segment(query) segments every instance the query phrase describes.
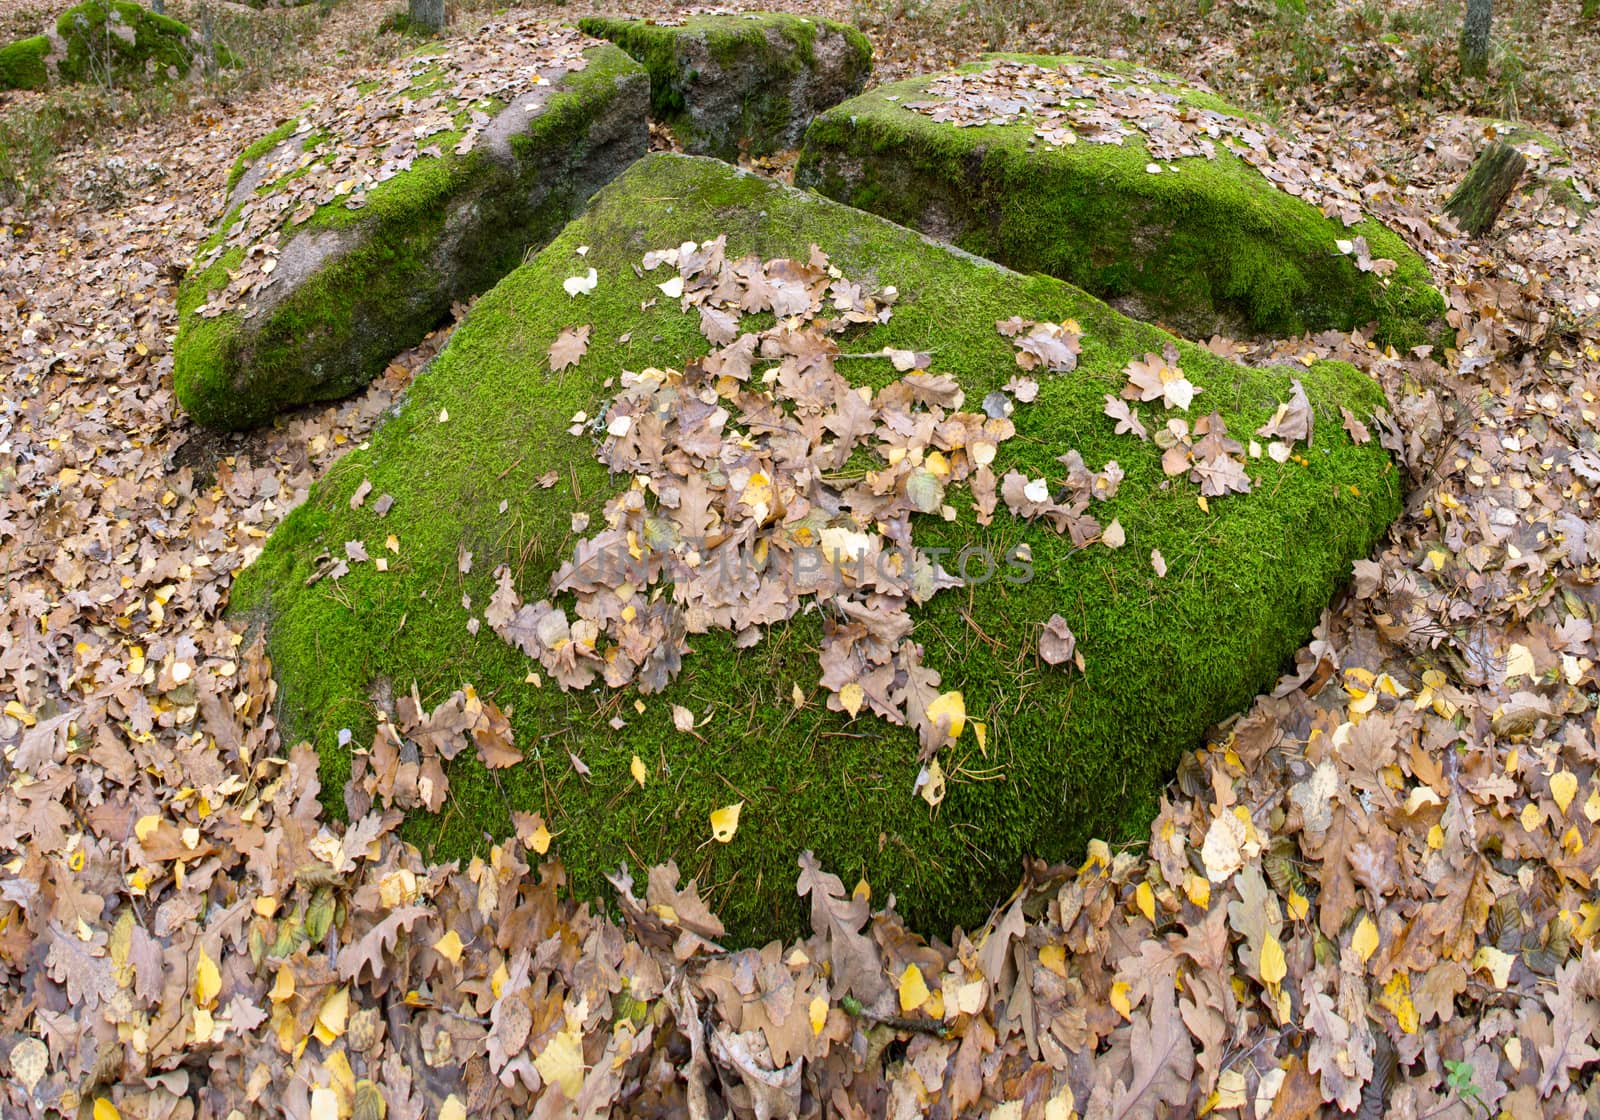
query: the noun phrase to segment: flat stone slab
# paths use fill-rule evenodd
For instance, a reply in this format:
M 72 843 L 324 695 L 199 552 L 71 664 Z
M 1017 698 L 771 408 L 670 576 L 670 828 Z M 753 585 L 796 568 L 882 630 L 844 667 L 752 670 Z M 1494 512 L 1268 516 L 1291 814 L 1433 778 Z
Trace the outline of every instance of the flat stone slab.
M 686 152 L 734 160 L 742 153 L 757 156 L 798 147 L 807 126 L 818 113 L 862 90 L 871 70 L 872 45 L 858 29 L 836 21 L 781 13 L 754 12 L 734 15 L 689 16 L 673 23 L 600 17 L 580 19 L 579 27 L 589 34 L 615 42 L 646 67 L 650 75 L 652 116 L 668 125 Z
M 619 49 L 566 28 L 512 17 L 489 24 L 474 36 L 426 47 L 378 78 L 354 81 L 245 150 L 235 169 L 219 230 L 200 249 L 179 293 L 174 379 L 178 400 L 196 422 L 234 429 L 262 424 L 287 407 L 343 396 L 367 383 L 394 356 L 439 324 L 453 305 L 488 288 L 556 232 L 593 192 L 646 151 L 648 82 L 643 70 Z
M 90 0 L 65 10 L 46 33 L 20 40 L 0 48 L 0 89 L 41 89 L 53 82 L 75 83 L 110 75 L 122 82 L 135 78 L 166 80 L 186 76 L 196 56 L 205 49 L 199 37 L 187 25 L 127 0 Z
M 1223 333 L 1285 338 L 1308 330 L 1353 328 L 1376 320 L 1380 339 L 1402 347 L 1432 340 L 1445 309 L 1424 262 L 1384 225 L 1362 213 L 1359 200 L 1316 169 L 1301 146 L 1218 99 L 1148 69 L 1094 59 L 994 55 L 951 74 L 916 78 L 876 88 L 823 114 L 808 131 L 795 182 L 1022 270 L 1039 271 L 1074 282 L 1136 317 L 1160 321 L 1192 337 Z
M 860 876 L 927 928 L 979 922 L 1015 883 L 1022 855 L 1079 859 L 1088 839 L 1140 837 L 1181 753 L 1276 679 L 1332 597 L 1400 509 L 1400 475 L 1362 428 L 1384 404 L 1377 385 L 1345 364 L 1252 370 L 1132 320 L 1059 280 L 1013 273 L 875 217 L 706 159 L 655 153 L 615 180 L 551 245 L 481 298 L 392 420 L 328 472 L 233 585 L 233 612 L 265 623 L 287 742 L 315 742 L 332 804 L 353 773 L 357 812 L 381 796 L 412 809 L 409 835 L 441 858 L 482 852 L 484 832 L 553 844 L 581 897 L 611 896 L 602 875 L 671 859 L 706 885 L 736 939 L 757 938 L 804 923 L 792 883 L 804 849 L 851 884 Z

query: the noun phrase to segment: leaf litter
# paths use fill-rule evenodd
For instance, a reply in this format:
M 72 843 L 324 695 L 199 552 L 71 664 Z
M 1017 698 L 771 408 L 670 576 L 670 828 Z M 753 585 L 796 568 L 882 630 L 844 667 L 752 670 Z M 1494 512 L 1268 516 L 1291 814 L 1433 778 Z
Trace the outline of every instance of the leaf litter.
M 1 666 L 0 1063 L 8 1115 L 82 1109 L 96 1115 L 434 1116 L 619 1113 L 1066 1116 L 1188 1114 L 1318 1116 L 1326 1103 L 1370 1116 L 1585 1115 L 1600 1110 L 1596 873 L 1595 580 L 1595 396 L 1600 390 L 1594 223 L 1540 197 L 1513 199 L 1503 238 L 1489 250 L 1460 241 L 1407 198 L 1388 202 L 1437 267 L 1451 305 L 1451 348 L 1396 355 L 1356 331 L 1251 347 L 1214 339 L 1213 349 L 1244 360 L 1350 359 L 1384 382 L 1394 406 L 1368 433 L 1395 451 L 1415 488 L 1407 513 L 1276 689 L 1185 761 L 1144 846 L 1116 851 L 1097 843 L 1078 867 L 1032 867 L 984 929 L 929 942 L 905 930 L 888 906 L 891 883 L 851 887 L 803 858 L 797 888 L 812 902 L 812 937 L 729 953 L 707 902 L 670 867 L 617 876 L 620 922 L 564 898 L 558 843 L 540 821 L 472 863 L 431 867 L 394 835 L 402 797 L 425 796 L 441 750 L 478 749 L 465 691 L 393 728 L 378 796 L 346 826 L 321 820 L 314 753 L 278 742 L 263 651 L 217 617 L 232 573 L 323 466 L 371 429 L 426 354 L 408 355 L 362 395 L 204 457 L 171 416 L 172 238 L 203 239 L 207 217 L 188 202 L 221 187 L 223 160 L 200 125 L 187 145 L 152 127 L 126 132 L 195 189 L 97 210 L 69 196 L 36 221 L 0 220 L 0 333 L 5 383 L 0 415 L 0 547 L 6 574 Z M 1436 204 L 1459 171 L 1450 137 L 1413 175 Z M 1375 161 L 1345 160 L 1375 196 L 1389 190 Z M 1383 136 L 1382 123 L 1359 113 L 1342 127 Z

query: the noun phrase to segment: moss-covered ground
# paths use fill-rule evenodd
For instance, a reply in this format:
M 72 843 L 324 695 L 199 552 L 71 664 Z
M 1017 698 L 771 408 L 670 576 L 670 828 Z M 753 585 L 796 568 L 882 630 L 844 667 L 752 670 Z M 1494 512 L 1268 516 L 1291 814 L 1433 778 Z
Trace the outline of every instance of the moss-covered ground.
M 1371 218 L 1348 228 L 1274 185 L 1221 143 L 1215 157 L 1175 160 L 1176 172 L 1148 173 L 1151 156 L 1137 134 L 1120 145 L 1084 142 L 1053 148 L 1033 143 L 1031 123 L 957 127 L 904 108 L 905 103 L 927 100 L 927 77 L 879 86 L 820 115 L 808 132 L 795 181 L 839 200 L 929 232 L 1019 270 L 1045 272 L 1195 335 L 1218 329 L 1275 337 L 1377 322 L 1379 338 L 1400 347 L 1433 340 L 1445 309 L 1424 262 L 1392 231 Z M 1374 258 L 1390 258 L 1399 265 L 1388 279 L 1362 272 L 1334 243 L 1364 235 Z M 1072 61 L 1117 67 L 1099 60 L 997 54 L 964 69 L 974 72 L 1004 58 L 1050 66 Z M 1246 116 L 1212 96 L 1174 85 L 1168 89 L 1188 105 Z
M 815 45 L 819 26 L 844 37 L 851 50 L 849 84 L 858 90 L 871 70 L 872 45 L 857 28 L 831 20 L 807 18 L 787 13 L 761 12 L 736 15 L 690 15 L 678 26 L 664 26 L 639 20 L 594 16 L 578 20 L 578 27 L 587 34 L 611 40 L 642 64 L 651 78 L 651 116 L 669 125 L 687 149 L 731 160 L 740 154 L 765 155 L 782 147 L 783 133 L 792 125 L 795 110 L 786 88 L 803 70 L 815 64 Z M 747 69 L 754 80 L 740 93 L 738 118 L 718 128 L 691 106 L 703 59 L 708 59 L 724 72 Z
M 977 923 L 1014 884 L 1023 854 L 1073 859 L 1089 838 L 1138 839 L 1180 754 L 1276 677 L 1347 575 L 1400 510 L 1399 477 L 1375 442 L 1356 448 L 1338 423 L 1340 404 L 1363 416 L 1383 402 L 1377 386 L 1344 364 L 1254 371 L 1182 344 L 1181 365 L 1241 439 L 1266 421 L 1300 376 L 1319 421 L 1303 462 L 1251 461 L 1256 492 L 1201 502 L 1187 479 L 1164 480 L 1155 445 L 1114 434 L 1102 398 L 1121 389 L 1126 362 L 1173 339 L 1048 276 L 1026 277 L 956 253 L 882 220 L 703 159 L 652 154 L 614 182 L 545 250 L 482 297 L 392 422 L 334 466 L 234 584 L 232 612 L 264 621 L 279 682 L 285 740 L 311 739 L 322 753 L 324 797 L 337 813 L 351 758 L 337 738 L 348 727 L 358 746 L 372 741 L 375 681 L 402 695 L 415 682 L 427 707 L 468 683 L 509 712 L 525 763 L 490 773 L 465 750 L 449 765 L 449 800 L 439 815 L 413 814 L 405 833 L 436 857 L 466 857 L 510 831 L 512 809 L 542 812 L 580 897 L 610 897 L 602 873 L 672 859 L 703 884 L 737 940 L 759 939 L 800 925 L 796 857 L 807 848 L 851 884 L 861 875 L 925 929 Z M 675 367 L 707 349 L 696 324 L 633 268 L 645 250 L 722 235 L 730 254 L 802 255 L 816 242 L 847 276 L 901 289 L 892 321 L 849 340 L 853 353 L 888 345 L 933 351 L 933 369 L 959 378 L 971 408 L 1018 371 L 997 319 L 1077 320 L 1084 331 L 1079 369 L 1044 380 L 1037 402 L 1016 409 L 1017 438 L 1004 444 L 994 467 L 1062 477 L 1054 457 L 1076 448 L 1094 470 L 1114 457 L 1127 472 L 1118 497 L 1094 513 L 1126 527 L 1126 547 L 1073 550 L 1069 540 L 1000 511 L 984 529 L 959 491 L 957 521 L 916 524 L 919 546 L 981 547 L 998 557 L 1024 541 L 1033 549 L 1033 579 L 945 591 L 916 613 L 915 641 L 989 731 L 986 749 L 969 732 L 942 755 L 950 792 L 936 811 L 915 796 L 917 738 L 876 718 L 827 712 L 818 682 L 816 614 L 771 629 L 756 647 L 737 651 L 726 633 L 694 638 L 680 676 L 659 696 L 600 689 L 570 693 L 524 683 L 531 664 L 487 628 L 467 630 L 489 602 L 496 566 L 510 565 L 523 598 L 538 599 L 575 542 L 571 514 L 593 515 L 624 486 L 594 459 L 591 437 L 566 433 L 575 412 L 598 415 L 622 368 Z M 1041 623 L 1058 612 L 1076 633 L 1086 669 L 1047 667 L 1035 653 Z M 353 539 L 391 563 L 305 586 L 319 558 Z M 545 352 L 563 326 L 594 324 L 587 357 L 552 375 Z M 743 818 L 732 844 L 711 842 L 708 812 L 742 799 Z M 840 368 L 865 385 L 897 377 L 885 361 L 854 361 Z M 594 266 L 600 281 L 592 296 L 568 299 L 561 282 Z M 693 736 L 674 731 L 669 704 L 682 704 L 703 721 Z M 629 775 L 635 754 L 649 769 L 643 789 Z M 365 481 L 373 497 L 353 511 L 350 496 Z M 383 520 L 371 508 L 383 493 L 396 499 Z M 1170 565 L 1165 579 L 1152 572 L 1152 548 Z M 473 553 L 470 574 L 458 574 L 459 547 Z
M 177 299 L 181 327 L 175 346 L 174 385 L 180 402 L 195 419 L 210 426 L 234 428 L 263 424 L 285 406 L 347 395 L 373 378 L 395 353 L 422 338 L 449 308 L 449 302 L 485 289 L 518 264 L 528 247 L 548 240 L 584 200 L 573 183 L 552 175 L 548 197 L 530 212 L 521 200 L 530 192 L 511 190 L 512 173 L 480 149 L 458 157 L 451 150 L 454 138 L 448 133 L 432 138 L 445 154 L 418 157 L 411 168 L 368 191 L 366 206 L 352 212 L 339 201 L 323 206 L 297 231 L 299 235 L 361 227 L 355 248 L 338 254 L 268 312 L 248 320 L 238 309 L 210 319 L 195 313 L 212 290 L 226 286 L 228 269 L 237 268 L 244 250 L 233 248 L 185 278 Z M 514 158 L 525 169 L 562 166 L 620 94 L 618 82 L 640 69 L 624 52 L 602 44 L 586 52 L 587 67 L 564 77 L 561 89 L 511 142 Z M 475 233 L 458 248 L 455 272 L 447 278 L 453 296 L 426 298 L 442 287 L 434 254 L 453 208 L 468 190 L 480 196 Z M 250 165 L 295 131 L 293 120 L 246 149 L 229 180 L 231 190 Z M 236 206 L 196 257 L 200 260 L 238 217 Z M 249 370 L 249 390 L 239 384 L 241 370 Z

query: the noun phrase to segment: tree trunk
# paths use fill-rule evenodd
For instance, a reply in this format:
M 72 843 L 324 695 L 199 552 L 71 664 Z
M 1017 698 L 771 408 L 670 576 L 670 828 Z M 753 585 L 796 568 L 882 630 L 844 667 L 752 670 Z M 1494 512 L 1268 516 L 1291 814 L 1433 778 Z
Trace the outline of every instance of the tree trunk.
M 409 15 L 413 28 L 435 34 L 441 33 L 445 27 L 445 0 L 409 0 Z
M 1454 218 L 1463 232 L 1473 236 L 1480 236 L 1488 232 L 1496 220 L 1506 200 L 1526 170 L 1526 160 L 1516 149 L 1502 142 L 1496 141 L 1483 151 L 1474 162 L 1463 181 L 1446 203 L 1445 210 Z
M 1466 76 L 1478 77 L 1487 74 L 1492 10 L 1492 0 L 1467 0 L 1465 17 L 1459 43 L 1459 62 L 1462 74 Z

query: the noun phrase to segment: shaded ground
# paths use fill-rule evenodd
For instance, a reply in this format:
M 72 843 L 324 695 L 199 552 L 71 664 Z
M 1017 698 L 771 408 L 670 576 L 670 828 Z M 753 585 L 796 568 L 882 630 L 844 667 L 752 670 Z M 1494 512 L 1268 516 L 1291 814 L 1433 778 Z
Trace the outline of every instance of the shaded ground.
M 1428 355 L 1381 353 L 1358 334 L 1288 340 L 1263 349 L 1281 358 L 1345 357 L 1385 383 L 1411 492 L 1406 515 L 1281 684 L 1183 766 L 1147 847 L 1093 851 L 1082 867 L 1034 867 L 985 929 L 925 943 L 885 912 L 895 884 L 857 888 L 797 867 L 819 931 L 799 945 L 727 955 L 698 892 L 640 868 L 615 918 L 562 899 L 559 844 L 533 822 L 485 862 L 434 868 L 393 836 L 399 815 L 380 806 L 348 828 L 320 820 L 311 752 L 277 743 L 260 649 L 218 618 L 233 573 L 325 466 L 370 431 L 439 339 L 399 359 L 365 395 L 239 440 L 201 437 L 177 415 L 169 387 L 174 279 L 216 215 L 231 155 L 326 82 L 398 45 L 371 37 L 380 6 L 341 6 L 299 59 L 309 77 L 157 114 L 63 154 L 54 199 L 32 213 L 0 212 L 0 559 L 5 629 L 0 644 L 0 969 L 0 1054 L 10 1112 L 112 1104 L 124 1115 L 370 1115 L 377 1094 L 392 1116 L 570 1114 L 566 1093 L 595 1115 L 768 1114 L 792 1104 L 840 1115 L 1145 1115 L 1215 1110 L 1311 1117 L 1325 1100 L 1395 1116 L 1593 1115 L 1600 997 L 1595 650 L 1600 333 L 1594 266 L 1600 223 L 1519 195 L 1493 237 L 1471 245 L 1435 219 L 1480 138 L 1450 92 L 1408 86 L 1390 103 L 1377 75 L 1446 75 L 1412 62 L 1362 69 L 1376 37 L 1345 39 L 1337 67 L 1283 99 L 1282 124 L 1324 141 L 1327 166 L 1392 210 L 1448 295 L 1457 345 Z M 1137 40 L 1156 62 L 1248 100 L 1279 93 L 1267 16 L 1215 13 L 1185 30 L 1161 7 Z M 865 21 L 885 56 L 881 77 L 966 54 L 987 28 L 981 7 L 955 19 L 906 10 Z M 1127 23 L 1108 3 L 1032 29 L 1002 13 L 1002 45 L 1083 50 Z M 1581 85 L 1595 72 L 1594 46 L 1555 11 L 1526 33 L 1555 74 Z M 1553 124 L 1592 183 L 1591 104 L 1569 97 Z M 1427 60 L 1432 7 L 1399 7 L 1423 30 L 1399 32 Z M 1361 10 L 1340 8 L 1330 26 L 1360 27 Z M 1329 48 L 1301 45 L 1313 69 Z M 865 1008 L 841 995 L 881 991 Z

